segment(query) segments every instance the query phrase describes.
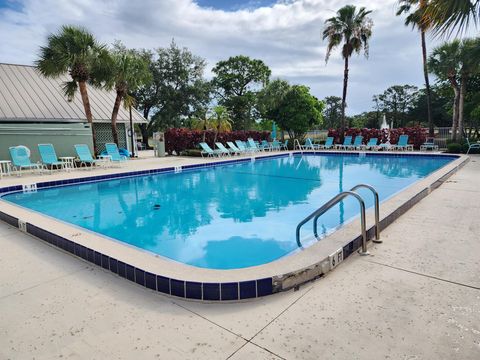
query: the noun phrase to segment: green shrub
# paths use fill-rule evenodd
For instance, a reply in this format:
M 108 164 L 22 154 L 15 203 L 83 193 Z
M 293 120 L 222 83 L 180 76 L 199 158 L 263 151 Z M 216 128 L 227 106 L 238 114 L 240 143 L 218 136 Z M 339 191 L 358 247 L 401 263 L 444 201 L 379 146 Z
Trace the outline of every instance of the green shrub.
M 447 152 L 450 153 L 466 153 L 467 149 L 468 151 L 468 147 L 466 144 L 454 143 L 452 142 L 447 144 Z

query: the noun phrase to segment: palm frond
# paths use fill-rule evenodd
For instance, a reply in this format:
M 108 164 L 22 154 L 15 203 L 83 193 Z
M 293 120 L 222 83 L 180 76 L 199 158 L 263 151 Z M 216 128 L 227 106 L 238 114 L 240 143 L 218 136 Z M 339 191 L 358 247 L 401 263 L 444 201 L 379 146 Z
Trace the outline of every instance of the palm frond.
M 73 81 L 65 82 L 62 85 L 62 89 L 64 93 L 68 100 L 69 101 L 73 101 L 75 94 L 78 89 L 78 85 L 77 82 L 72 80 Z

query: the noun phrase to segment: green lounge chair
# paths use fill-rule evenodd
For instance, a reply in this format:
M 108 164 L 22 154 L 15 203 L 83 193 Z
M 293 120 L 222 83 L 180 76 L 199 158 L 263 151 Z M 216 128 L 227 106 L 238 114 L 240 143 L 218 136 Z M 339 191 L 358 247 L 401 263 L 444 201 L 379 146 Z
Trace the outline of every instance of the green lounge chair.
M 434 143 L 434 138 L 427 138 L 427 140 L 420 146 L 420 150 L 423 151 L 429 151 L 427 150 L 437 151 L 439 146 Z
M 65 165 L 63 162 L 59 161 L 54 148 L 52 144 L 38 144 L 38 149 L 40 154 L 41 160 L 45 167 L 53 169 L 54 166 L 57 169 L 65 169 Z
M 413 146 L 408 144 L 409 135 L 400 135 L 399 139 L 397 144 L 393 145 L 392 146 L 392 150 L 403 150 L 401 151 L 408 150 L 412 150 L 413 152 Z
M 234 156 L 236 153 L 237 152 L 233 152 L 225 147 L 222 143 L 218 142 L 214 143 L 222 154 L 228 156 L 233 154 Z
M 468 147 L 466 154 L 469 154 L 470 150 L 473 149 L 480 149 L 480 141 L 474 142 L 476 143 L 471 143 L 467 136 L 465 137 Z
M 357 135 L 354 140 L 353 144 L 345 146 L 345 149 L 348 150 L 354 150 L 362 148 L 363 136 L 359 135 Z
M 329 149 L 334 147 L 334 138 L 332 137 L 327 137 L 325 144 L 319 146 L 320 149 Z
M 100 163 L 101 163 L 101 161 L 94 159 L 91 154 L 89 147 L 85 144 L 77 144 L 73 146 L 75 149 L 80 162 L 80 168 L 83 164 L 83 166 L 87 167 L 87 164 L 90 165 L 90 169 L 93 169 L 94 166 Z
M 20 171 L 25 169 L 41 171 L 44 167 L 38 163 L 32 163 L 30 159 L 29 149 L 24 146 L 16 146 L 14 147 L 9 147 L 9 152 L 11 157 L 13 170 L 17 172 L 20 176 Z
M 206 153 L 207 155 L 207 157 L 212 157 L 216 156 L 220 157 L 222 154 L 222 152 L 218 150 L 214 150 L 210 148 L 210 147 L 207 143 L 203 142 L 199 143 L 199 144 L 202 149 L 202 150 L 201 154 L 203 158 Z
M 367 144 L 361 146 L 361 149 L 368 150 L 377 150 L 379 149 L 378 142 L 378 138 L 370 138 Z
M 114 143 L 106 143 L 105 146 L 107 154 L 110 158 L 110 161 L 115 162 L 123 162 L 127 160 L 127 156 L 121 155 L 116 144 Z
M 343 144 L 338 144 L 334 147 L 337 149 L 344 149 L 344 151 L 347 147 L 352 145 L 352 136 L 346 136 L 345 135 Z

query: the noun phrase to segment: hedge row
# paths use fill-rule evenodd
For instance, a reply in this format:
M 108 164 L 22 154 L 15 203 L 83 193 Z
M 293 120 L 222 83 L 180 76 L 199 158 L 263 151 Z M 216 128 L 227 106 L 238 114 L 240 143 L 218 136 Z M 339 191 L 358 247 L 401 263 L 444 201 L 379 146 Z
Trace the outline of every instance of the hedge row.
M 198 148 L 198 144 L 203 140 L 203 131 L 187 129 L 185 128 L 170 128 L 165 133 L 165 140 L 166 150 L 170 155 L 175 151 L 176 155 L 185 150 Z M 217 141 L 226 144 L 227 141 L 231 141 L 240 140 L 245 141 L 249 138 L 252 138 L 257 141 L 268 140 L 270 136 L 270 132 L 264 131 L 234 131 L 230 132 L 220 132 L 217 136 Z M 213 131 L 206 131 L 205 136 L 205 141 L 213 148 L 215 148 L 214 144 L 215 132 Z
M 390 136 L 390 144 L 397 144 L 400 135 L 409 135 L 409 144 L 413 144 L 414 148 L 419 149 L 420 147 L 426 140 L 428 132 L 427 129 L 419 127 L 412 127 L 410 128 L 400 128 L 388 130 L 386 129 L 369 129 L 365 128 L 361 129 L 357 128 L 350 128 L 345 130 L 345 135 L 352 136 L 363 135 L 363 143 L 367 143 L 370 138 L 378 138 L 381 143 L 386 143 Z M 330 129 L 327 135 L 335 138 L 335 143 L 340 143 L 340 138 L 339 131 L 334 129 Z

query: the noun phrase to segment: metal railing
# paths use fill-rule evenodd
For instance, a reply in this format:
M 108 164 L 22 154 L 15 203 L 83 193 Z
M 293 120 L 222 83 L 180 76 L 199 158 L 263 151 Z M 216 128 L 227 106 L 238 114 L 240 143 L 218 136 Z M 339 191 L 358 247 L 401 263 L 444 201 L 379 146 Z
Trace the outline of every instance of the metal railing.
M 294 151 L 298 149 L 302 151 L 302 147 L 298 139 L 294 139 L 294 145 L 293 149 Z
M 379 197 L 378 193 L 373 186 L 366 184 L 359 184 L 350 189 L 350 191 L 354 191 L 360 188 L 367 188 L 373 193 L 374 197 L 375 220 L 375 239 L 373 239 L 373 242 L 378 243 L 382 243 L 382 241 L 380 238 L 380 231 L 381 231 L 379 223 L 379 211 L 380 213 L 379 204 Z
M 298 247 L 302 247 L 300 239 L 300 233 L 301 227 L 311 220 L 313 219 L 315 237 L 318 238 L 318 218 L 345 198 L 349 196 L 352 196 L 358 200 L 360 206 L 362 249 L 358 252 L 362 255 L 368 255 L 367 244 L 366 224 L 365 203 L 362 197 L 353 190 L 360 188 L 367 188 L 373 192 L 375 200 L 375 238 L 374 242 L 381 242 L 380 238 L 379 215 L 379 198 L 378 193 L 372 186 L 365 184 L 358 184 L 349 191 L 345 191 L 338 194 L 331 199 L 318 209 L 305 218 L 297 225 L 296 232 L 296 239 Z

